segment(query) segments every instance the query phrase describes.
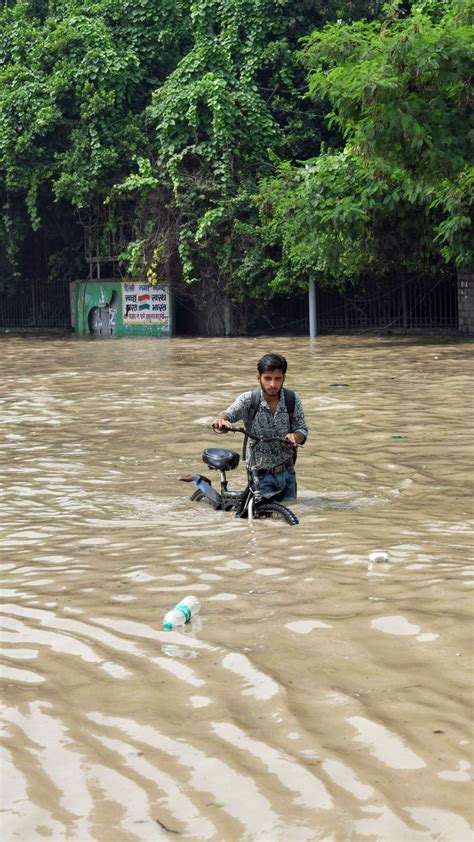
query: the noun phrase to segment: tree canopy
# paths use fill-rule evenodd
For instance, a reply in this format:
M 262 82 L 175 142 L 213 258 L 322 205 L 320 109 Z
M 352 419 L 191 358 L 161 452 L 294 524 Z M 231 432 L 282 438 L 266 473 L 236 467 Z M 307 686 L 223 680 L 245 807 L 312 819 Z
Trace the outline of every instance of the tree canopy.
M 4 3 L 0 16 L 0 284 L 34 269 L 25 258 L 32 237 L 42 236 L 48 260 L 47 273 L 69 279 L 85 274 L 80 220 L 88 212 L 107 228 L 118 248 L 122 274 L 187 287 L 194 298 L 234 301 L 256 300 L 315 280 L 333 286 L 369 273 L 380 276 L 398 266 L 416 269 L 447 264 L 470 265 L 469 213 L 472 178 L 469 123 L 472 38 L 470 10 L 463 0 L 432 0 L 383 6 L 376 0 L 356 0 L 348 5 L 332 0 L 111 0 L 21 0 Z
M 174 68 L 188 42 L 186 22 L 190 10 L 187 0 L 63 0 L 54 2 L 21 1 L 5 6 L 0 14 L 0 196 L 2 203 L 2 225 L 0 237 L 0 267 L 4 276 L 14 269 L 26 228 L 47 228 L 53 217 L 56 231 L 61 231 L 62 220 L 77 208 L 83 208 L 104 198 L 117 178 L 128 173 L 135 158 L 143 151 L 146 140 L 143 113 L 154 86 Z M 67 250 L 70 227 L 66 225 L 64 246 Z
M 327 103 L 326 121 L 339 131 L 344 143 L 342 148 L 326 147 L 318 156 L 297 166 L 282 162 L 277 175 L 262 181 L 260 197 L 262 228 L 270 245 L 277 249 L 274 281 L 282 289 L 295 282 L 304 284 L 311 278 L 327 283 L 343 283 L 365 273 L 384 275 L 397 267 L 424 271 L 441 260 L 472 266 L 471 208 L 472 194 L 472 95 L 471 90 L 473 43 L 470 13 L 465 2 L 449 0 L 416 4 L 409 13 L 401 12 L 397 4 L 385 8 L 380 20 L 330 24 L 306 38 L 301 58 L 308 70 L 309 97 Z

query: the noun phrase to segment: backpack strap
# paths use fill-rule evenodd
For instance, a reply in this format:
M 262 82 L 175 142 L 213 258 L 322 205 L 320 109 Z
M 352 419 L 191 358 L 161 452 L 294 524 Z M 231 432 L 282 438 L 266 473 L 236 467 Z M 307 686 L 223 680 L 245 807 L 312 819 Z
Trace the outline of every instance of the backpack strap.
M 293 430 L 293 426 L 295 409 L 295 404 L 296 400 L 295 396 L 295 392 L 289 389 L 283 388 L 284 395 L 286 406 L 287 411 L 289 416 L 290 424 L 290 432 L 294 431 Z
M 283 388 L 286 407 L 288 413 L 290 425 L 290 432 L 293 432 L 294 415 L 295 411 L 295 405 L 296 401 L 295 392 L 289 389 Z M 297 449 L 295 446 L 293 449 L 293 465 L 296 461 L 297 457 Z
M 245 426 L 246 431 L 251 432 L 251 427 L 259 406 L 261 395 L 261 390 L 259 386 L 252 391 L 251 396 L 251 402 L 249 410 L 248 420 Z M 244 437 L 242 453 L 242 460 L 245 462 L 246 456 L 248 437 L 247 433 Z
M 246 431 L 251 432 L 251 428 L 260 403 L 261 395 L 261 390 L 259 386 L 251 392 L 251 403 L 249 409 L 248 420 L 246 426 Z M 293 432 L 293 426 L 295 406 L 295 392 L 287 388 L 283 388 L 283 392 L 287 411 L 289 417 L 290 427 L 290 432 Z M 245 435 L 244 438 L 242 454 L 242 458 L 245 462 L 247 446 L 248 435 Z M 296 462 L 296 447 L 294 450 L 293 461 Z

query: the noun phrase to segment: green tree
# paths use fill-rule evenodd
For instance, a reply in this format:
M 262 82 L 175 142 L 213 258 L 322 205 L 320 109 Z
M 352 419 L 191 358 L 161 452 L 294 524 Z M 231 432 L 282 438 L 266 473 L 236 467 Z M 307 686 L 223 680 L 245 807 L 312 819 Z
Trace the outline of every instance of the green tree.
M 195 0 L 192 10 L 193 47 L 161 86 L 157 88 L 147 114 L 150 137 L 150 156 L 140 166 L 156 176 L 155 186 L 146 178 L 140 183 L 140 170 L 118 187 L 118 195 L 135 195 L 143 218 L 158 193 L 169 195 L 167 234 L 175 235 L 182 275 L 188 283 L 194 282 L 192 296 L 210 300 L 225 310 L 229 301 L 240 303 L 269 295 L 267 246 L 258 229 L 258 210 L 255 198 L 259 178 L 274 171 L 276 156 L 297 159 L 320 147 L 322 122 L 310 100 L 305 97 L 306 81 L 296 50 L 300 37 L 331 14 L 327 6 L 271 0 Z M 164 263 L 173 247 L 171 240 L 155 227 L 150 237 L 141 236 L 133 248 L 133 256 L 139 253 L 150 278 L 167 273 Z M 359 3 L 358 10 L 367 6 Z
M 277 176 L 262 182 L 260 198 L 262 229 L 273 252 L 274 284 L 282 288 L 294 283 L 306 284 L 311 278 L 327 283 L 342 283 L 368 272 L 380 276 L 402 266 L 410 270 L 425 270 L 442 260 L 460 265 L 472 265 L 470 214 L 472 190 L 470 91 L 473 45 L 470 9 L 460 0 L 434 0 L 414 6 L 409 15 L 399 12 L 397 4 L 385 8 L 383 21 L 331 24 L 307 38 L 302 58 L 309 72 L 309 94 L 315 101 L 328 103 L 327 123 L 340 132 L 344 142 L 343 150 L 328 149 L 302 166 L 282 165 Z
M 71 216 L 74 210 L 102 200 L 121 174 L 125 175 L 146 146 L 142 112 L 149 101 L 152 88 L 172 70 L 187 44 L 185 21 L 189 8 L 188 0 L 61 0 L 46 4 L 22 0 L 10 7 L 6 5 L 0 13 L 0 199 L 3 209 L 0 239 L 4 261 L 13 265 L 28 223 L 35 229 L 48 225 L 53 204 L 62 204 L 63 214 Z M 16 243 L 11 240 L 11 231 L 16 232 Z
M 274 173 L 276 160 L 300 160 L 319 153 L 321 140 L 337 142 L 337 131 L 323 126 L 321 104 L 306 97 L 306 71 L 297 56 L 300 38 L 329 19 L 351 21 L 378 13 L 378 0 L 358 0 L 349 4 L 332 0 L 176 0 L 22 0 L 4 3 L 0 15 L 0 281 L 21 271 L 27 274 L 29 244 L 39 236 L 49 257 L 49 273 L 68 279 L 84 272 L 80 219 L 96 208 L 103 226 L 98 233 L 122 246 L 123 272 L 171 281 L 198 281 L 188 287 L 191 296 L 221 303 L 240 302 L 243 310 L 254 307 L 249 299 L 268 296 L 273 267 L 266 241 L 258 227 L 258 206 L 255 199 L 259 179 Z M 122 226 L 124 204 L 127 212 L 126 235 Z

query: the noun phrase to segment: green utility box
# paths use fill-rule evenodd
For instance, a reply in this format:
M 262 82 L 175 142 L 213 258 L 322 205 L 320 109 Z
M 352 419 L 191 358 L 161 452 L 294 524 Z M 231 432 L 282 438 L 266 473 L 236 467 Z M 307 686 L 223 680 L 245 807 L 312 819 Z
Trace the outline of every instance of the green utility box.
M 172 336 L 172 301 L 168 288 L 160 284 L 154 285 L 139 281 L 126 282 L 119 280 L 74 281 L 71 292 L 72 311 L 72 321 L 77 335 L 89 335 L 116 336 L 136 335 Z

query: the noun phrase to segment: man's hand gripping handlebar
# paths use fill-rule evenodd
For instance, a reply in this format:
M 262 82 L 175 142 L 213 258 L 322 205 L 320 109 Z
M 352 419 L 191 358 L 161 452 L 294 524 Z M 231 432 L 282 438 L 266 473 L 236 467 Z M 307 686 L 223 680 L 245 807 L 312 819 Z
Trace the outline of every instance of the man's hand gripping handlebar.
M 268 438 L 254 435 L 243 428 L 234 426 L 227 418 L 218 417 L 212 424 L 213 431 L 219 434 L 231 432 L 246 435 L 252 440 L 256 442 L 273 442 L 278 441 L 282 442 L 289 447 L 302 447 L 304 443 L 304 437 L 297 433 L 288 433 L 284 438 L 276 437 L 272 437 Z M 302 439 L 302 443 L 295 438 L 300 436 Z
M 221 433 L 225 433 L 229 431 L 229 430 L 234 431 L 233 425 L 227 417 L 223 416 L 218 416 L 213 423 L 212 427 L 215 432 Z

